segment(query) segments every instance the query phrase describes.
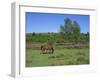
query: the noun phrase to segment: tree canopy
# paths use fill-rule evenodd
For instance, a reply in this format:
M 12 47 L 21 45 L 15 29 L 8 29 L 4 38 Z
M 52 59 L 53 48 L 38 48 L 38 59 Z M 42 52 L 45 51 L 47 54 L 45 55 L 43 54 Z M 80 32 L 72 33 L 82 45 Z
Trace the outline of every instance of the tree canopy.
M 80 31 L 80 26 L 77 21 L 72 21 L 68 18 L 67 17 L 64 21 L 64 24 L 62 25 L 60 25 L 60 33 L 62 37 L 63 38 L 69 42 L 74 42 L 75 43 L 79 42 L 84 41 L 87 42 L 89 39 L 89 35 L 88 37 L 89 33 L 90 32 L 85 33 L 84 32 L 82 36 L 82 33 Z M 86 38 L 86 39 L 85 40 L 85 38 Z M 87 40 L 87 41 L 86 41 L 86 40 Z
M 61 33 L 70 34 L 74 33 L 75 34 L 79 34 L 80 32 L 80 27 L 78 23 L 76 22 L 78 21 L 73 21 L 73 22 L 68 18 L 66 18 L 64 22 L 64 25 L 60 25 L 60 31 Z

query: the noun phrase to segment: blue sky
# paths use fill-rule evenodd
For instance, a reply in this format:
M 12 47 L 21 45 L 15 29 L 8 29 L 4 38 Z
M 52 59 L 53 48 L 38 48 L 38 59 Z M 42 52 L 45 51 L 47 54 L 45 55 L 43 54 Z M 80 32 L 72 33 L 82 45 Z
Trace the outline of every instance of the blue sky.
M 50 32 L 59 32 L 60 30 L 60 25 L 64 25 L 64 19 L 67 18 L 68 18 L 73 21 L 77 21 L 80 26 L 81 32 L 82 33 L 90 32 L 89 31 L 89 15 L 83 15 L 69 14 L 60 14 L 46 13 L 38 13 L 30 12 L 26 12 L 26 16 L 25 14 L 26 18 L 26 33 L 37 32 L 35 33 Z

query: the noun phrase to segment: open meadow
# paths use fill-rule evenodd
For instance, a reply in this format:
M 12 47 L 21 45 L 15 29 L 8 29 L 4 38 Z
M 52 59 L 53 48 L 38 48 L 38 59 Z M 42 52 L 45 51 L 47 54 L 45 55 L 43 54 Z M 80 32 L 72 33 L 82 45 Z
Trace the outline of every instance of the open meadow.
M 79 49 L 73 48 L 69 49 L 63 48 L 59 48 L 55 49 L 55 50 L 53 54 L 48 54 L 50 53 L 46 54 L 40 54 L 41 52 L 41 50 L 37 49 L 26 49 L 26 67 L 36 67 L 39 66 L 37 67 L 42 66 L 56 66 L 60 65 L 58 66 L 65 65 L 78 65 L 85 64 L 89 64 L 89 48 L 85 48 Z

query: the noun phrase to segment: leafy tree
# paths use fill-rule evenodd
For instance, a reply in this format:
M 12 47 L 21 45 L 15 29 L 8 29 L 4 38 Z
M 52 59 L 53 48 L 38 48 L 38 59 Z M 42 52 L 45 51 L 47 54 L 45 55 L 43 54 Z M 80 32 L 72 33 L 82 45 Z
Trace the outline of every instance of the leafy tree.
M 65 30 L 67 34 L 71 34 L 72 32 L 72 21 L 68 18 L 65 19 L 65 25 L 64 23 Z
M 66 39 L 66 41 L 71 42 L 75 42 L 75 43 L 79 41 L 80 31 L 80 27 L 79 25 L 75 20 L 72 25 L 72 21 L 68 18 L 67 17 L 64 21 L 64 25 L 60 25 L 60 33 L 62 37 L 63 35 L 63 39 Z
M 79 24 L 75 21 L 73 23 L 73 33 L 76 34 L 80 34 L 80 28 Z
M 64 26 L 62 25 L 60 25 L 60 32 L 61 34 L 65 34 L 66 32 L 66 30 Z
M 33 31 L 32 36 L 35 36 L 37 34 L 34 32 Z
M 60 32 L 66 34 L 71 34 L 72 32 L 72 21 L 68 18 L 66 18 L 64 22 L 64 25 L 60 25 Z
M 79 35 L 80 37 L 80 28 L 79 24 L 75 21 L 73 23 L 73 32 L 74 42 L 77 43 L 78 43 L 80 39 Z
M 64 21 L 64 25 L 60 25 L 60 35 L 61 35 L 63 40 L 69 41 L 71 37 L 72 32 L 73 34 L 72 28 L 73 30 L 72 25 L 72 21 L 68 18 L 67 17 Z

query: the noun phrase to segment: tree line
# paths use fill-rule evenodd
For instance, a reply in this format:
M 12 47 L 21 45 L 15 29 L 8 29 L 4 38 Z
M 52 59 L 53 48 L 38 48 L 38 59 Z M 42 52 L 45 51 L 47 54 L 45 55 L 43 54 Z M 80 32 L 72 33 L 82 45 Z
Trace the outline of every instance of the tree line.
M 30 34 L 26 34 L 26 42 L 38 42 L 42 43 L 47 42 L 56 43 L 54 42 L 59 43 L 89 43 L 89 32 L 85 33 L 81 33 L 80 28 L 80 26 L 77 21 L 73 21 L 73 22 L 68 18 L 67 17 L 64 21 L 64 23 L 65 24 L 61 25 L 60 24 L 59 31 L 58 33 L 51 32 L 43 33 L 36 33 L 34 32 Z

